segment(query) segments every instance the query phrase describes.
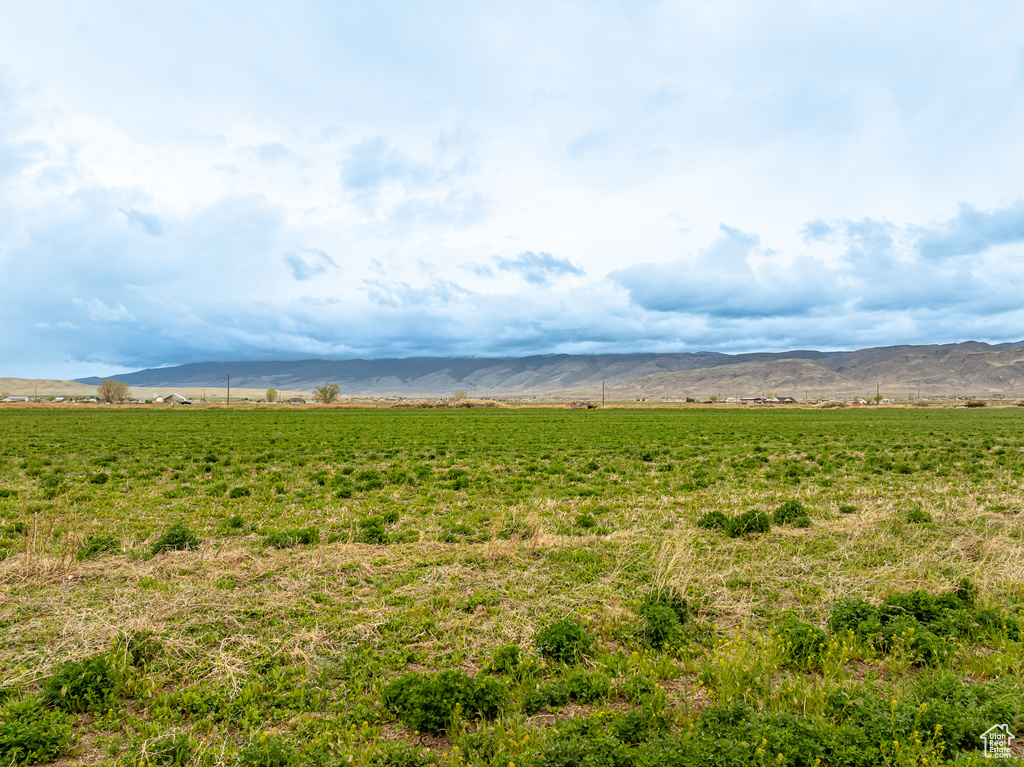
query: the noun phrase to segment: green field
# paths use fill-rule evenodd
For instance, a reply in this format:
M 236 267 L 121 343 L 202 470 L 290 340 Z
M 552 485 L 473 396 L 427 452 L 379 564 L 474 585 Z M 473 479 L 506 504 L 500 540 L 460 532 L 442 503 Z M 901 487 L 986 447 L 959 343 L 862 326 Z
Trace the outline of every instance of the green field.
M 1002 723 L 1024 740 L 1024 409 L 732 410 L 50 410 L 0 409 L 0 765 L 30 763 L 261 765 L 839 765 L 983 763 L 981 733 Z

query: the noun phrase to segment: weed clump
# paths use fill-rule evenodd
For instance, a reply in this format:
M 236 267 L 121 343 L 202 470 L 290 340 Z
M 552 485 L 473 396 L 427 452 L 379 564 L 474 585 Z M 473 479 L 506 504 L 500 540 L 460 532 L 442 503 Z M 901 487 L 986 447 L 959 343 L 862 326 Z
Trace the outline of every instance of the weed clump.
M 369 517 L 359 521 L 358 526 L 357 540 L 362 543 L 383 545 L 389 543 L 389 537 L 384 525 L 384 520 L 379 517 Z
M 717 529 L 724 530 L 729 524 L 729 517 L 720 510 L 713 510 L 704 514 L 698 519 L 697 524 L 699 527 L 707 529 Z
M 644 621 L 640 631 L 641 640 L 647 645 L 656 649 L 681 645 L 684 640 L 683 626 L 689 619 L 692 610 L 687 600 L 674 590 L 669 588 L 662 588 L 646 596 L 641 605 L 640 611 Z
M 45 702 L 55 708 L 70 712 L 99 712 L 109 708 L 115 699 L 115 681 L 113 668 L 108 654 L 97 654 L 78 661 L 68 661 L 57 668 L 51 677 L 41 682 Z
M 304 528 L 295 528 L 269 532 L 264 537 L 264 546 L 280 549 L 290 548 L 300 545 L 313 545 L 319 543 L 320 535 L 316 527 L 311 526 Z
M 522 705 L 523 712 L 528 715 L 534 715 L 546 707 L 553 708 L 561 707 L 570 701 L 587 704 L 608 696 L 612 689 L 611 680 L 607 675 L 585 669 L 575 669 L 566 678 L 553 680 L 526 692 Z
M 521 649 L 518 644 L 510 643 L 497 648 L 493 651 L 489 665 L 489 669 L 494 672 L 503 675 L 512 674 L 520 668 L 522 657 Z
M 51 762 L 71 752 L 74 741 L 74 733 L 67 714 L 60 710 L 51 710 L 45 707 L 42 700 L 35 696 L 9 701 L 0 709 L 0 763 L 11 766 L 30 765 Z
M 501 681 L 490 677 L 475 680 L 461 671 L 447 670 L 434 675 L 410 672 L 387 685 L 382 694 L 383 705 L 409 727 L 416 730 L 438 734 L 444 734 L 458 718 L 494 719 L 504 705 L 507 694 L 505 686 Z
M 593 642 L 592 637 L 574 622 L 567 620 L 563 620 L 547 625 L 536 632 L 534 639 L 534 647 L 543 657 L 556 662 L 572 664 L 589 655 Z
M 738 537 L 755 533 L 765 533 L 770 531 L 772 520 L 768 513 L 755 509 L 751 509 L 730 519 L 725 530 L 730 537 Z
M 108 552 L 117 551 L 120 547 L 120 541 L 117 536 L 109 534 L 95 534 L 86 537 L 83 547 L 78 552 L 76 557 L 79 561 L 83 561 L 92 557 Z
M 931 515 L 918 506 L 917 506 L 906 509 L 903 513 L 903 520 L 909 524 L 915 524 L 930 523 L 933 521 Z
M 197 549 L 201 543 L 201 539 L 183 523 L 176 523 L 166 530 L 154 543 L 151 552 L 155 555 L 168 551 Z
M 775 509 L 773 516 L 774 523 L 781 526 L 788 525 L 803 528 L 811 526 L 811 519 L 807 510 L 799 500 L 787 500 Z
M 829 641 L 826 631 L 790 616 L 781 623 L 777 636 L 782 645 L 785 665 L 802 670 L 813 670 L 820 669 L 828 649 Z

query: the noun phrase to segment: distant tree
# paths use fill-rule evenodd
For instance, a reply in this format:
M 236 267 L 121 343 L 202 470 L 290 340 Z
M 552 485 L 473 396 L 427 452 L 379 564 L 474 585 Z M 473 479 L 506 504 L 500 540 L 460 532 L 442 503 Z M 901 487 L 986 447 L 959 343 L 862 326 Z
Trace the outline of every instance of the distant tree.
M 877 394 L 872 398 L 875 403 L 880 403 L 883 399 L 883 395 L 879 394 Z
M 340 387 L 336 384 L 330 384 L 326 383 L 313 389 L 313 396 L 316 401 L 325 404 L 329 404 L 339 397 Z
M 712 395 L 711 397 L 710 395 L 709 401 L 713 402 L 717 402 L 718 401 L 718 397 L 716 395 Z
M 272 403 L 276 402 L 278 398 L 278 392 L 273 388 L 268 388 L 265 395 L 267 402 Z
M 456 402 L 466 399 L 467 395 L 465 391 L 461 390 L 456 390 L 452 396 L 452 400 Z
M 104 403 L 122 403 L 126 401 L 130 392 L 128 384 L 119 381 L 115 379 L 103 379 L 97 389 L 99 397 Z

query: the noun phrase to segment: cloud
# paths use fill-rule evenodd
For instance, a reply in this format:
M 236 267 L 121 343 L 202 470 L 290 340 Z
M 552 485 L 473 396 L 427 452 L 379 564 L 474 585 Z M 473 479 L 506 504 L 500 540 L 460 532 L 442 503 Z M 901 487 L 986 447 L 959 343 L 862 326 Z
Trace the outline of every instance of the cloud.
M 426 286 L 414 287 L 405 282 L 390 282 L 375 279 L 363 281 L 363 290 L 372 302 L 380 306 L 395 308 L 406 307 L 446 307 L 471 295 L 468 291 L 453 281 L 433 277 Z
M 119 211 L 123 214 L 130 224 L 138 227 L 143 231 L 151 235 L 157 236 L 163 233 L 164 228 L 160 220 L 157 216 L 134 209 L 126 210 L 120 207 Z
M 525 251 L 512 258 L 499 257 L 494 260 L 498 270 L 520 274 L 527 282 L 538 285 L 548 284 L 553 277 L 564 275 L 574 275 L 581 276 L 585 274 L 582 268 L 572 263 L 566 258 L 558 258 L 547 252 L 539 252 Z
M 759 236 L 722 225 L 719 236 L 692 258 L 665 264 L 638 264 L 610 273 L 609 279 L 626 290 L 632 304 L 648 311 L 750 323 L 761 318 L 813 319 L 866 317 L 878 312 L 914 314 L 941 311 L 966 317 L 1009 312 L 1018 307 L 1024 267 L 997 266 L 998 256 L 989 258 L 992 247 L 1017 242 L 1015 223 L 1020 204 L 978 215 L 962 206 L 959 214 L 928 229 L 913 224 L 901 227 L 884 220 L 871 219 L 825 221 L 817 218 L 800 230 L 806 245 L 838 248 L 838 259 L 797 253 L 784 260 L 775 252 L 762 247 Z
M 798 316 L 807 314 L 836 298 L 835 286 L 821 263 L 804 257 L 791 264 L 767 262 L 754 269 L 752 258 L 765 255 L 757 235 L 722 225 L 719 236 L 697 254 L 695 259 L 667 264 L 639 264 L 610 273 L 609 279 L 626 289 L 632 303 L 648 311 L 703 315 L 720 318 Z
M 366 140 L 352 148 L 349 155 L 342 164 L 340 179 L 347 188 L 360 192 L 374 192 L 387 182 L 397 181 L 412 186 L 418 186 L 431 177 L 431 170 L 424 164 L 414 162 L 397 150 L 389 146 L 382 137 Z
M 256 147 L 256 155 L 261 162 L 271 165 L 277 165 L 284 162 L 290 162 L 301 168 L 307 167 L 308 163 L 304 160 L 295 152 L 280 142 L 272 142 L 262 144 Z
M 318 275 L 322 274 L 329 269 L 333 269 L 337 267 L 336 263 L 332 260 L 328 254 L 321 250 L 313 248 L 308 248 L 286 254 L 284 259 L 291 271 L 294 279 L 301 281 L 307 281 Z
M 155 365 L 200 359 L 331 355 L 460 354 L 775 348 L 986 338 L 1011 341 L 1019 334 L 1024 277 L 1024 214 L 1018 164 L 1024 102 L 1017 98 L 1024 5 L 1001 0 L 977 8 L 941 0 L 937 4 L 795 4 L 787 14 L 751 4 L 738 16 L 729 4 L 663 3 L 453 6 L 312 4 L 297 13 L 281 4 L 178 6 L 110 0 L 112 12 L 100 15 L 74 4 L 57 16 L 40 3 L 8 4 L 0 31 L 0 326 L 0 361 L 12 369 Z
M 135 318 L 120 302 L 114 307 L 109 306 L 97 298 L 86 300 L 75 298 L 72 302 L 86 311 L 90 320 L 106 323 L 119 322 L 134 322 Z
M 1018 200 L 1005 208 L 988 211 L 980 211 L 972 205 L 960 202 L 958 215 L 932 228 L 913 228 L 912 233 L 916 235 L 921 254 L 927 259 L 940 260 L 958 256 L 980 254 L 995 246 L 1024 242 L 1024 200 Z

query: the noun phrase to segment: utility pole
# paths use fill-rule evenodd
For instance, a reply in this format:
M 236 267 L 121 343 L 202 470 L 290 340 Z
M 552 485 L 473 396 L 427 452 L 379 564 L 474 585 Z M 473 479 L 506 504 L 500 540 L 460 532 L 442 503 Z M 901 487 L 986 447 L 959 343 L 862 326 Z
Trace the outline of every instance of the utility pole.
M 228 373 L 227 378 L 227 402 L 226 404 L 228 408 L 230 405 L 230 376 Z
M 602 384 L 602 407 L 606 406 L 605 405 L 605 382 L 603 379 Z

